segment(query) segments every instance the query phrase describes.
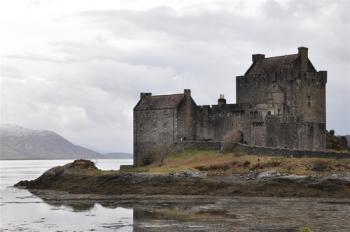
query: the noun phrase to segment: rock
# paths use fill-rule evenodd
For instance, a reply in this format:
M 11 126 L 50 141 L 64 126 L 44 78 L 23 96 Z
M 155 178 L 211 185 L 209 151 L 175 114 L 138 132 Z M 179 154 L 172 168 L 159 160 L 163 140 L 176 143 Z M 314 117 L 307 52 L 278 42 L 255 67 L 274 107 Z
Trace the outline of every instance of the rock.
M 291 174 L 287 174 L 289 175 L 283 175 L 279 176 L 280 179 L 284 179 L 295 180 L 308 178 L 306 176 Z
M 30 181 L 26 180 L 23 180 L 19 182 L 14 185 L 14 187 L 23 188 L 27 187 Z
M 276 170 L 267 170 L 269 171 L 262 172 L 257 175 L 257 178 L 260 179 L 265 178 L 269 178 L 281 176 L 281 174 L 280 173 L 275 171 Z
M 177 172 L 169 174 L 171 177 L 184 178 L 203 178 L 207 176 L 207 173 L 196 171 L 179 171 L 181 172 Z
M 70 165 L 66 167 L 70 168 L 87 169 L 93 169 L 97 170 L 97 166 L 96 168 L 95 163 L 89 160 L 79 159 L 80 160 L 75 160 L 71 163 L 67 165 Z
M 56 178 L 62 174 L 63 174 L 64 170 L 65 169 L 61 166 L 56 166 L 58 167 L 54 167 L 43 173 L 38 179 L 40 179 L 42 181 L 48 181 Z

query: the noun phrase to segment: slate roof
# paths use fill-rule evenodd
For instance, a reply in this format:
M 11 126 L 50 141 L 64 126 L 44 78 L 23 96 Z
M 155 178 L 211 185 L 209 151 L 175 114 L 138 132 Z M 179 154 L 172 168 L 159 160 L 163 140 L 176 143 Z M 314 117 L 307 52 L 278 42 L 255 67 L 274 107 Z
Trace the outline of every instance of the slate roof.
M 293 68 L 293 66 L 297 63 L 298 55 L 299 54 L 293 54 L 289 55 L 279 56 L 274 57 L 270 57 L 259 60 L 250 67 L 245 74 L 245 75 L 250 74 L 256 74 L 269 73 L 278 71 L 282 68 Z
M 169 95 L 164 95 L 148 96 L 141 99 L 135 107 L 135 110 L 144 110 L 163 109 L 173 109 L 177 108 L 180 103 L 181 103 L 185 96 L 184 94 L 173 94 Z

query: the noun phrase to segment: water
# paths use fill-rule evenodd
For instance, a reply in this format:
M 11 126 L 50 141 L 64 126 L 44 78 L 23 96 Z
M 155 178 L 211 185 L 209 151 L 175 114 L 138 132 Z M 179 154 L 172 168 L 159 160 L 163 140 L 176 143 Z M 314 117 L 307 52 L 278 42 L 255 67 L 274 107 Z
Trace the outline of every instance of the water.
M 14 161 L 0 161 L 0 166 L 1 170 L 0 175 L 0 222 L 2 231 L 90 231 L 133 231 L 132 225 L 133 221 L 133 209 L 120 208 L 112 209 L 103 207 L 99 204 L 93 204 L 92 208 L 86 211 L 80 211 L 67 205 L 52 205 L 48 204 L 28 191 L 11 187 L 20 180 L 31 180 L 40 176 L 43 172 L 52 167 L 72 162 L 72 160 L 18 160 Z M 132 164 L 132 160 L 126 159 L 114 160 L 95 160 L 97 167 L 104 170 L 119 169 L 120 164 Z
M 70 160 L 20 160 L 18 161 L 0 161 L 0 231 L 124 231 L 167 231 L 267 231 L 271 232 L 284 231 L 298 231 L 304 227 L 309 227 L 316 231 L 350 231 L 350 199 L 293 198 L 233 197 L 183 196 L 135 196 L 131 198 L 115 200 L 96 200 L 74 199 L 64 201 L 44 200 L 26 190 L 11 187 L 20 180 L 36 178 L 49 168 L 71 162 Z M 120 164 L 131 164 L 133 160 L 96 160 L 98 168 L 106 170 L 118 169 Z

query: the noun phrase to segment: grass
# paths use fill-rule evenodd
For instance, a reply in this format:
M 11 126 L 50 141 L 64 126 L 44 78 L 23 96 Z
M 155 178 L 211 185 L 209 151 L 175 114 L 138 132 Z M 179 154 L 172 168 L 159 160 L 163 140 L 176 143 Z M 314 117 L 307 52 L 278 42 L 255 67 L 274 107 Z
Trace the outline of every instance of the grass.
M 308 227 L 303 227 L 305 228 L 302 228 L 298 231 L 303 232 L 313 232 L 313 230 Z
M 350 172 L 350 159 L 344 159 L 312 158 L 295 158 L 279 157 L 265 156 L 249 155 L 241 153 L 223 153 L 218 151 L 204 150 L 186 150 L 186 151 L 169 155 L 166 157 L 162 165 L 156 163 L 143 167 L 129 169 L 127 172 L 139 172 L 166 173 L 170 173 L 185 170 L 191 170 L 204 171 L 213 176 L 217 175 L 246 174 L 253 170 L 257 171 L 258 173 L 271 170 L 282 173 L 313 176 L 326 176 L 335 173 L 346 173 Z

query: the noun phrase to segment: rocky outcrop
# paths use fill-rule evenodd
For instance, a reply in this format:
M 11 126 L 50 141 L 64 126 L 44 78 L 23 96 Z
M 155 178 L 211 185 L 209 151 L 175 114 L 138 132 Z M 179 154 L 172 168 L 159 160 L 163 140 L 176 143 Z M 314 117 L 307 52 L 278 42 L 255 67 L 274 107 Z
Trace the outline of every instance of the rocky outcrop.
M 72 163 L 50 169 L 37 179 L 30 181 L 21 181 L 14 186 L 18 187 L 32 189 L 37 189 L 56 190 L 79 194 L 99 194 L 114 195 L 127 194 L 166 195 L 235 195 L 258 196 L 292 196 L 325 197 L 350 197 L 350 174 L 342 175 L 334 175 L 327 177 L 317 177 L 289 175 L 273 172 L 267 172 L 258 174 L 221 176 L 207 176 L 205 172 L 193 171 L 184 171 L 167 174 L 144 173 L 113 171 L 105 172 L 97 169 L 92 161 L 82 160 L 77 160 Z

